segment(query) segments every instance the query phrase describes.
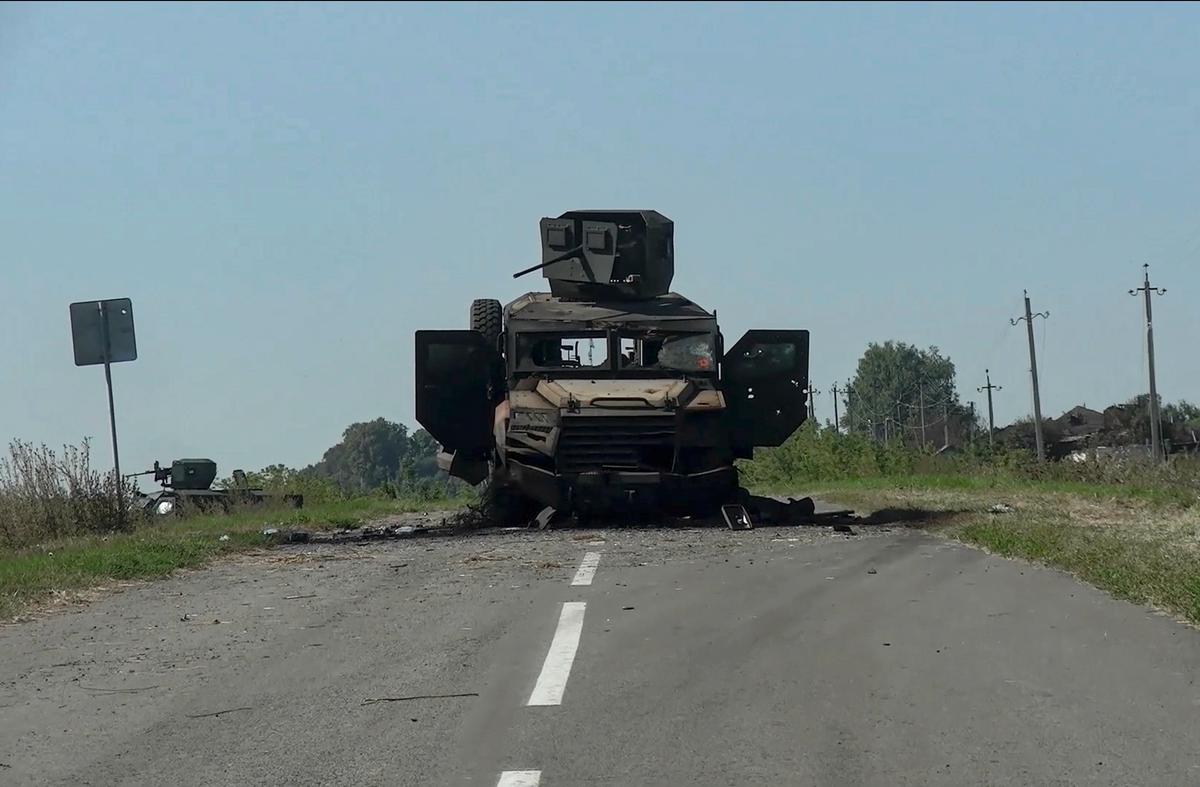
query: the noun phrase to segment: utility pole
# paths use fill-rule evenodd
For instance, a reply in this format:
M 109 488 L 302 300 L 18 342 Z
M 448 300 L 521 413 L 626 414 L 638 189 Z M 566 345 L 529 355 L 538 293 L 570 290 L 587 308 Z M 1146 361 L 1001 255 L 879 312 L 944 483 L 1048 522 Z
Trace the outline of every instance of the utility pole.
M 970 427 L 968 432 L 971 448 L 974 449 L 975 443 L 975 428 L 977 424 L 976 407 L 976 403 L 972 400 L 970 403 L 971 418 Z
M 848 379 L 844 391 L 847 397 L 847 406 L 848 424 L 847 422 L 848 433 L 854 434 L 854 421 L 853 416 L 854 412 L 853 405 L 853 389 Z M 875 436 L 872 428 L 872 438 L 874 439 Z
M 990 380 L 990 370 L 985 369 L 985 373 L 987 384 L 976 389 L 980 392 L 987 391 L 989 427 L 988 429 L 989 443 L 989 447 L 994 446 L 994 415 L 992 393 L 993 390 L 1002 390 L 1002 386 L 992 384 Z
M 838 407 L 838 397 L 839 392 L 836 381 L 832 386 L 832 390 L 833 404 L 835 416 L 834 422 L 835 430 L 840 434 L 840 417 Z
M 809 388 L 808 417 L 810 421 L 815 421 L 815 397 L 821 393 L 820 389 L 813 388 Z
M 943 450 L 949 447 L 949 432 L 948 409 L 948 402 L 943 402 Z
M 1149 383 L 1149 405 L 1151 432 L 1152 454 L 1154 461 L 1160 461 L 1163 457 L 1163 448 L 1161 436 L 1161 425 L 1156 384 L 1153 337 L 1151 292 L 1161 295 L 1166 294 L 1166 289 L 1151 287 L 1148 275 L 1148 264 L 1144 264 L 1144 285 L 1140 288 L 1129 291 L 1130 295 L 1143 294 L 1146 320 L 1147 355 L 1148 359 Z
M 1032 319 L 1036 317 L 1049 318 L 1049 312 L 1032 313 L 1028 293 L 1024 291 L 1025 316 L 1017 319 L 1010 319 L 1010 323 L 1015 326 L 1022 320 L 1026 321 L 1031 370 L 1034 413 L 1035 439 L 1038 462 L 1045 460 L 1045 449 L 1043 436 L 1039 386 L 1038 381 L 1034 338 Z
M 920 444 L 922 451 L 926 446 L 926 430 L 925 407 L 923 381 L 919 386 L 920 419 L 921 433 Z

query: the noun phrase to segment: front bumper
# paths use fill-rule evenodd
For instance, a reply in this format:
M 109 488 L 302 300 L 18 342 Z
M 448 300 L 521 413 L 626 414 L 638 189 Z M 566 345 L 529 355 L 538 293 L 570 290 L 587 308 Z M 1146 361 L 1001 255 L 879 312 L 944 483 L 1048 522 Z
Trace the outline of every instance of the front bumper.
M 587 471 L 572 475 L 563 475 L 510 460 L 507 466 L 509 477 L 524 494 L 542 504 L 563 511 L 658 511 L 672 513 L 689 513 L 713 509 L 733 499 L 738 487 L 737 469 L 731 465 L 693 474 L 632 471 Z

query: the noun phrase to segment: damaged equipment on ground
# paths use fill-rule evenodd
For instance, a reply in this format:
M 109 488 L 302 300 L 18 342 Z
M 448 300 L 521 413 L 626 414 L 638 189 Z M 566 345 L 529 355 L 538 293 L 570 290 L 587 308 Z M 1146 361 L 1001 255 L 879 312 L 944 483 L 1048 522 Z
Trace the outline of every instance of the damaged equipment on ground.
M 444 470 L 475 485 L 487 480 L 499 518 L 526 523 L 544 507 L 577 516 L 617 512 L 713 515 L 724 505 L 746 505 L 734 461 L 752 456 L 753 447 L 781 445 L 805 420 L 807 413 L 809 334 L 803 330 L 750 330 L 727 350 L 714 313 L 670 290 L 674 271 L 673 222 L 654 210 L 574 211 L 540 221 L 542 262 L 513 275 L 542 271 L 551 292 L 530 292 L 502 307 L 498 300 L 478 299 L 470 307 L 470 329 L 416 331 L 416 418 L 443 447 L 437 461 Z
M 137 509 L 156 516 L 174 516 L 188 509 L 207 511 L 213 510 L 224 511 L 235 505 L 277 503 L 299 508 L 303 505 L 303 495 L 270 493 L 260 489 L 250 487 L 242 470 L 234 470 L 232 486 L 222 489 L 213 489 L 212 485 L 216 477 L 216 464 L 211 459 L 175 459 L 169 467 L 163 467 L 156 460 L 152 469 L 124 477 L 129 478 L 150 474 L 162 487 L 148 494 L 135 493 L 134 505 Z

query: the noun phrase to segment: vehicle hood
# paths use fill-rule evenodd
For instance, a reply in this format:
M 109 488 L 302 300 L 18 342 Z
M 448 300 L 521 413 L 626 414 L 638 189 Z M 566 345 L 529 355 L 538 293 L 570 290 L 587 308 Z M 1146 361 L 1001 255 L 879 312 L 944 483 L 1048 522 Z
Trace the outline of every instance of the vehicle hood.
M 637 409 L 667 407 L 669 402 L 673 405 L 685 404 L 696 392 L 696 388 L 689 380 L 667 378 L 663 379 L 627 379 L 623 380 L 601 379 L 560 379 L 539 381 L 536 391 L 550 403 L 560 408 L 566 408 L 572 399 L 583 407 L 596 406 Z

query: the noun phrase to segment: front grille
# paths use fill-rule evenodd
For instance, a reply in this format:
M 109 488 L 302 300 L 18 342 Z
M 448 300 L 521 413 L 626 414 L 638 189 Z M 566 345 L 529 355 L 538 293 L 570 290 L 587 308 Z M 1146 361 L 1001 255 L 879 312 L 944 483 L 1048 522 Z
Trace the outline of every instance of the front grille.
M 560 473 L 576 473 L 595 470 L 625 470 L 666 471 L 671 469 L 675 443 L 676 421 L 674 415 L 563 415 L 558 445 L 558 465 Z

